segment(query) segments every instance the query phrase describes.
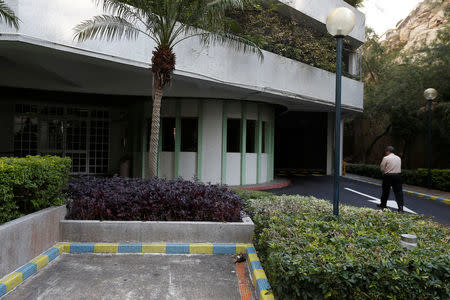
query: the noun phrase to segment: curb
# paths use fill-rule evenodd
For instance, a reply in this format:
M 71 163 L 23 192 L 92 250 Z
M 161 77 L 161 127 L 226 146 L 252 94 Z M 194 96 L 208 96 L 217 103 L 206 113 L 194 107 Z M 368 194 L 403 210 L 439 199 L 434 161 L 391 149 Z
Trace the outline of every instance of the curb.
M 442 198 L 444 197 L 439 197 L 427 194 L 417 192 L 404 189 L 403 188 L 403 192 L 414 195 L 420 197 L 428 198 L 429 199 L 438 201 L 448 205 L 450 205 L 450 199 Z M 345 178 L 353 180 L 370 184 L 378 186 L 381 186 L 381 184 L 374 182 L 366 180 L 353 178 L 347 177 L 343 177 Z
M 262 186 L 246 187 L 236 187 L 236 189 L 243 190 L 248 190 L 255 191 L 262 190 L 277 189 L 286 187 L 290 185 L 291 184 L 291 180 L 288 179 L 283 182 L 278 184 L 266 185 Z
M 66 242 L 59 243 L 18 269 L 0 280 L 0 298 L 1 298 L 37 272 L 56 258 L 64 253 L 134 253 L 147 254 L 145 253 L 174 254 L 205 254 L 209 255 L 232 254 L 246 254 L 249 268 L 249 273 L 259 300 L 275 300 L 270 285 L 255 250 L 253 244 L 229 244 L 207 243 L 132 243 L 73 243 Z
M 0 280 L 0 298 L 37 272 L 52 261 L 57 257 L 61 255 L 64 251 L 64 247 L 58 244 L 43 253 L 32 260 L 15 271 L 6 276 Z

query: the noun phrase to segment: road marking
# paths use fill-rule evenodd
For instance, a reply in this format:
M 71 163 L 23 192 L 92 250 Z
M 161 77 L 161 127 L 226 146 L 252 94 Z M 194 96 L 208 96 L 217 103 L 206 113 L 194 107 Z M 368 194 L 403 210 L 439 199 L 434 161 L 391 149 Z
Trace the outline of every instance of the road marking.
M 382 203 L 380 199 L 357 191 L 349 188 L 345 188 L 345 190 L 364 196 L 370 199 L 372 199 L 367 201 L 378 204 Z M 386 205 L 389 207 L 396 209 L 398 209 L 398 205 L 397 205 L 396 201 L 392 200 L 388 200 Z M 404 211 L 414 214 L 418 214 L 417 213 L 413 211 L 405 206 L 403 207 Z

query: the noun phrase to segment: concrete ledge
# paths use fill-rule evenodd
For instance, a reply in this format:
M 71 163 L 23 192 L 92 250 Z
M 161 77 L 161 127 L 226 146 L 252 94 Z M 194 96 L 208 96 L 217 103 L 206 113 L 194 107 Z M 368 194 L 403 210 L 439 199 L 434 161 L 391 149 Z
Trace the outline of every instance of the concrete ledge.
M 62 220 L 60 223 L 61 229 L 61 240 L 73 242 L 89 242 L 93 241 L 104 242 L 129 243 L 163 242 L 174 243 L 251 243 L 254 230 L 254 224 L 250 218 L 246 217 L 242 222 L 231 223 L 211 222 L 163 222 L 119 221 L 92 221 Z
M 28 215 L 6 223 L 0 226 L 0 277 L 4 276 L 51 247 L 53 245 L 60 240 L 59 222 L 65 217 L 66 211 L 66 206 L 58 206 L 45 209 Z

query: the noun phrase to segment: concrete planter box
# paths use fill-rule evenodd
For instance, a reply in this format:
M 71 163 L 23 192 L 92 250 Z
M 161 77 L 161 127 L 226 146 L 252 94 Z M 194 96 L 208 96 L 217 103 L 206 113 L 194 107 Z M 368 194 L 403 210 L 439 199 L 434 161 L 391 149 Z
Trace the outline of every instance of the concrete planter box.
M 61 239 L 59 222 L 66 216 L 66 206 L 59 206 L 45 209 L 39 211 L 0 225 L 0 278 L 16 269 L 52 246 Z
M 216 243 L 251 243 L 255 225 L 250 218 L 246 217 L 242 222 L 222 223 L 224 222 L 185 222 L 181 221 L 173 222 L 151 221 L 146 222 L 136 221 L 93 221 L 61 220 L 60 225 L 62 241 L 79 242 L 114 242 L 119 243 L 142 242 L 140 243 L 151 242 L 188 243 L 199 243 L 203 242 Z

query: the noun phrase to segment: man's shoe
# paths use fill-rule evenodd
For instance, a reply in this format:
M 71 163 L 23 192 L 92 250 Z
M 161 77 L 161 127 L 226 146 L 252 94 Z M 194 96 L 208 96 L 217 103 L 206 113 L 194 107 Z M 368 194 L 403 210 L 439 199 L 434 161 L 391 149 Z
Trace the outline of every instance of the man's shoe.
M 397 211 L 400 213 L 403 213 L 404 211 L 402 206 L 400 206 Z
M 383 209 L 387 208 L 387 207 L 380 204 L 377 204 L 377 207 L 383 210 Z

